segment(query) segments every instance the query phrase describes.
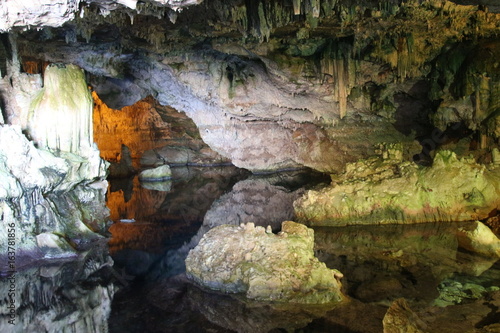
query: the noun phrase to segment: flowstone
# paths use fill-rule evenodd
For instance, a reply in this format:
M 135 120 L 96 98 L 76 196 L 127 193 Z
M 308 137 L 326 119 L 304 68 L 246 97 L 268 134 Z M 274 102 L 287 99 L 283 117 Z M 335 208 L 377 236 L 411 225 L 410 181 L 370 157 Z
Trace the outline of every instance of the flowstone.
M 299 221 L 315 226 L 341 226 L 339 225 L 406 223 L 452 221 L 469 221 L 485 219 L 489 214 L 500 206 L 500 174 L 496 165 L 480 165 L 471 158 L 458 158 L 454 152 L 444 150 L 437 152 L 431 167 L 422 167 L 410 162 L 404 162 L 395 155 L 387 159 L 375 157 L 347 165 L 345 173 L 337 177 L 332 176 L 332 184 L 324 189 L 309 191 L 301 198 L 293 203 Z
M 227 225 L 222 225 L 212 229 L 204 235 L 197 247 L 190 251 L 185 261 L 186 265 L 187 276 L 201 286 L 227 293 L 245 293 L 247 298 L 262 301 L 273 301 L 314 304 L 321 304 L 339 302 L 346 298 L 341 291 L 340 279 L 343 275 L 337 270 L 328 268 L 314 256 L 314 231 L 301 224 L 289 221 L 282 222 L 282 231 L 277 234 L 273 234 L 270 228 L 256 227 L 251 222 L 241 226 Z

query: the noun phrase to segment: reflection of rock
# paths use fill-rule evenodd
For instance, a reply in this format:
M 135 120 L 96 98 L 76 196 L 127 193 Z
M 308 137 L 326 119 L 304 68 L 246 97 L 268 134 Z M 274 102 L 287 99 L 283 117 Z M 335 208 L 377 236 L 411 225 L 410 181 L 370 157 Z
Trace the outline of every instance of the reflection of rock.
M 142 182 L 141 185 L 144 188 L 150 190 L 160 191 L 164 192 L 168 192 L 171 190 L 172 186 L 172 181 L 170 180 L 165 180 L 167 181 L 147 182 Z
M 255 178 L 241 181 L 234 185 L 231 191 L 220 198 L 215 202 L 207 213 L 204 218 L 204 225 L 212 227 L 223 224 L 240 225 L 241 223 L 252 222 L 259 226 L 264 226 L 271 225 L 274 230 L 278 230 L 282 221 L 290 220 L 294 219 L 293 202 L 303 191 L 289 191 L 285 187 L 274 185 L 268 180 L 264 178 Z
M 1 277 L 0 292 L 7 297 L 13 284 L 16 313 L 13 325 L 9 323 L 9 310 L 4 302 L 0 308 L 0 331 L 16 333 L 29 332 L 107 332 L 108 320 L 111 310 L 111 301 L 114 294 L 114 285 L 110 283 L 109 272 L 111 261 L 105 249 L 102 245 L 97 246 L 77 260 L 54 263 L 49 266 L 33 267 L 16 273 L 10 277 Z
M 134 266 L 126 261 L 134 262 L 137 256 L 145 258 L 139 251 L 156 254 L 148 257 L 144 264 L 149 265 L 158 259 L 159 253 L 169 251 L 162 262 L 156 262 L 155 273 L 160 275 L 172 273 L 171 263 L 175 263 L 175 272 L 184 271 L 184 260 L 187 253 L 194 245 L 181 251 L 182 255 L 172 254 L 172 248 L 179 248 L 183 242 L 187 242 L 197 232 L 205 214 L 215 200 L 233 186 L 235 182 L 249 175 L 246 171 L 232 167 L 209 168 L 175 167 L 172 171 L 173 180 L 167 182 L 139 183 L 138 177 L 127 181 L 116 179 L 110 181 L 111 186 L 107 195 L 107 202 L 111 212 L 111 218 L 115 221 L 122 219 L 135 219 L 136 223 L 114 223 L 109 229 L 112 235 L 109 244 L 112 255 L 116 256 L 118 264 L 125 266 Z M 128 248 L 134 250 L 130 257 L 122 251 Z M 141 274 L 147 270 L 141 270 Z
M 158 167 L 141 171 L 139 175 L 139 179 L 144 182 L 148 182 L 161 181 L 171 178 L 172 174 L 170 167 L 167 165 L 163 165 Z
M 247 298 L 259 300 L 272 300 L 299 303 L 325 303 L 342 301 L 344 297 L 340 290 L 341 285 L 339 281 L 342 275 L 339 271 L 327 269 L 325 265 L 314 258 L 313 250 L 314 244 L 314 231 L 294 222 L 288 221 L 282 223 L 282 231 L 277 235 L 259 226 L 255 227 L 253 223 L 248 223 L 239 227 L 228 225 L 218 226 L 204 235 L 197 247 L 190 251 L 186 260 L 186 270 L 189 277 L 201 285 L 213 289 L 233 293 L 246 293 Z
M 461 247 L 467 250 L 489 257 L 500 258 L 500 240 L 489 228 L 479 221 L 477 221 L 464 226 L 458 229 L 457 234 L 458 241 Z
M 426 326 L 410 308 L 408 304 L 405 299 L 401 298 L 393 302 L 383 319 L 384 333 L 423 333 L 426 327 Z
M 318 258 L 326 263 L 328 267 L 335 267 L 345 274 L 343 282 L 349 293 L 359 299 L 372 302 L 393 300 L 402 296 L 408 299 L 418 299 L 432 302 L 439 296 L 438 287 L 444 280 L 456 274 L 478 275 L 485 276 L 497 259 L 488 259 L 460 251 L 456 234 L 459 229 L 468 223 L 464 222 L 460 224 L 452 223 L 433 223 L 406 225 L 358 226 L 327 228 L 322 227 L 315 229 L 315 248 Z M 426 286 L 423 290 L 418 286 Z
M 321 190 L 308 192 L 300 199 L 295 202 L 295 208 L 299 220 L 314 225 L 378 224 L 385 223 L 406 223 L 440 221 L 466 221 L 487 218 L 491 212 L 500 205 L 500 177 L 498 171 L 476 163 L 470 159 L 458 159 L 454 153 L 447 151 L 441 151 L 436 154 L 432 167 L 419 167 L 413 163 L 373 158 L 348 165 L 346 173 L 335 179 L 331 186 Z
M 240 225 L 241 223 L 252 222 L 256 225 L 266 227 L 270 225 L 273 231 L 278 231 L 281 227 L 281 222 L 287 220 L 293 220 L 294 214 L 292 208 L 292 203 L 303 191 L 304 186 L 311 186 L 325 181 L 325 175 L 304 170 L 287 172 L 265 175 L 254 175 L 238 182 L 233 186 L 231 191 L 221 196 L 212 205 L 203 217 L 203 224 L 194 237 L 175 251 L 169 251 L 164 262 L 166 268 L 160 273 L 169 276 L 179 274 L 185 270 L 184 261 L 189 251 L 197 245 L 204 234 L 214 227 L 223 224 Z M 196 191 L 194 195 L 199 195 L 200 191 Z M 204 203 L 196 199 L 195 203 Z M 174 175 L 177 168 L 172 168 Z M 173 202 L 171 206 L 179 206 Z
M 141 158 L 141 166 L 152 166 L 165 163 L 172 166 L 185 165 L 196 165 L 207 166 L 225 164 L 229 164 L 231 161 L 223 157 L 204 145 L 200 144 L 196 145 L 195 141 L 187 146 L 166 146 L 156 149 L 146 151 Z

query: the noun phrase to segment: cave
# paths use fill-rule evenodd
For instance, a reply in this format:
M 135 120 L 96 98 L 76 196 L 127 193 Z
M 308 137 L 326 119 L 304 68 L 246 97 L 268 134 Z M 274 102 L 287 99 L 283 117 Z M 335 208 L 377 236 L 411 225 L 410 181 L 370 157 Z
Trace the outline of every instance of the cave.
M 0 3 L 0 284 L 3 297 L 0 303 L 0 332 L 476 332 L 500 332 L 500 91 L 500 5 L 497 0 L 60 0 L 37 1 L 27 5 L 15 0 Z

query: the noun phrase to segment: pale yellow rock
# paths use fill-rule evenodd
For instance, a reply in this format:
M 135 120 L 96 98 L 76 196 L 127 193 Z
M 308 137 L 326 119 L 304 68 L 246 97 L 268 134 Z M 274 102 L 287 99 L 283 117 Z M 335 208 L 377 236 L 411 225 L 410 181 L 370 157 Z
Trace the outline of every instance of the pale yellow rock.
M 459 228 L 457 232 L 457 238 L 460 246 L 466 250 L 480 254 L 487 257 L 500 258 L 500 239 L 485 225 L 479 221 L 475 221 L 469 225 Z

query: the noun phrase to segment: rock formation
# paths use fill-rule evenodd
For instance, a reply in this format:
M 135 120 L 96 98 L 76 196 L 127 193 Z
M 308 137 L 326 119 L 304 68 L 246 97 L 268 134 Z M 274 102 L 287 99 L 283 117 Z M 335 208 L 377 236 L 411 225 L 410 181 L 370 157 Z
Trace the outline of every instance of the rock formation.
M 389 148 L 386 159 L 382 155 L 347 165 L 345 173 L 337 177 L 332 176 L 333 182 L 328 188 L 310 191 L 294 203 L 299 220 L 312 225 L 331 225 L 405 223 L 451 221 L 467 221 L 486 218 L 500 206 L 500 179 L 498 169 L 495 165 L 480 165 L 470 158 L 458 159 L 455 153 L 448 151 L 439 151 L 434 158 L 432 167 L 423 167 L 401 160 L 402 153 Z
M 387 312 L 383 320 L 384 333 L 421 333 L 425 332 L 426 326 L 410 308 L 406 301 L 403 299 L 396 299 L 391 306 Z
M 186 259 L 186 269 L 188 277 L 201 285 L 214 290 L 218 290 L 228 293 L 244 293 L 248 299 L 300 303 L 322 304 L 342 301 L 344 297 L 341 291 L 340 279 L 343 275 L 338 271 L 329 269 L 315 258 L 313 253 L 314 241 L 314 232 L 303 225 L 288 221 L 282 223 L 282 231 L 278 234 L 273 234 L 271 230 L 249 223 L 240 226 L 222 225 L 211 230 L 204 235 L 197 247 L 190 251 Z
M 107 332 L 108 324 L 107 320 L 111 311 L 111 302 L 116 289 L 109 279 L 109 271 L 112 261 L 107 252 L 105 244 L 101 242 L 75 260 L 70 261 L 54 262 L 49 266 L 37 267 L 31 267 L 15 273 L 7 277 L 2 276 L 0 291 L 5 295 L 13 295 L 12 298 L 6 297 L 0 309 L 0 331 L 5 332 L 24 332 L 28 331 L 37 332 L 43 331 L 50 332 L 62 332 L 66 330 L 71 330 L 81 332 Z M 16 313 L 11 318 L 9 304 L 10 300 L 14 302 L 13 306 Z
M 64 25 L 48 23 L 39 32 L 27 31 L 18 33 L 19 53 L 26 59 L 77 64 L 89 73 L 90 83 L 105 103 L 117 108 L 132 104 L 148 96 L 189 116 L 200 130 L 201 138 L 214 150 L 238 166 L 257 171 L 306 166 L 325 172 L 341 172 L 346 163 L 374 155 L 373 143 L 418 141 L 422 146 L 410 153 L 427 155 L 437 147 L 463 139 L 471 144 L 469 149 L 492 147 L 498 145 L 497 124 L 498 67 L 494 66 L 498 57 L 498 7 L 491 1 L 482 0 L 473 7 L 474 2 L 433 0 L 408 2 L 390 1 L 383 5 L 367 0 L 353 6 L 349 1 L 259 1 L 253 5 L 238 1 L 211 0 L 193 7 L 194 2 L 127 1 L 126 6 L 112 5 L 107 1 L 94 1 L 78 7 L 69 3 Z M 8 19 L 6 29 L 13 26 L 44 26 L 43 20 L 30 23 Z M 464 140 L 456 152 L 463 156 Z
M 16 264 L 23 265 L 30 261 L 45 257 L 50 258 L 75 254 L 73 249 L 101 237 L 93 231 L 103 231 L 108 213 L 104 200 L 107 184 L 105 180 L 107 164 L 99 158 L 99 152 L 92 141 L 92 100 L 81 70 L 73 65 L 57 65 L 46 68 L 43 88 L 41 77 L 20 74 L 13 60 L 9 76 L 4 79 L 3 86 L 9 94 L 7 101 L 11 102 L 6 112 L 7 124 L 0 125 L 0 213 L 2 217 L 1 236 L 3 253 L 7 253 L 8 243 L 15 250 Z M 2 254 L 2 270 L 7 262 Z
M 146 182 L 163 181 L 171 178 L 172 177 L 172 173 L 170 168 L 168 165 L 164 165 L 155 168 L 142 170 L 139 175 L 139 179 L 142 181 Z

